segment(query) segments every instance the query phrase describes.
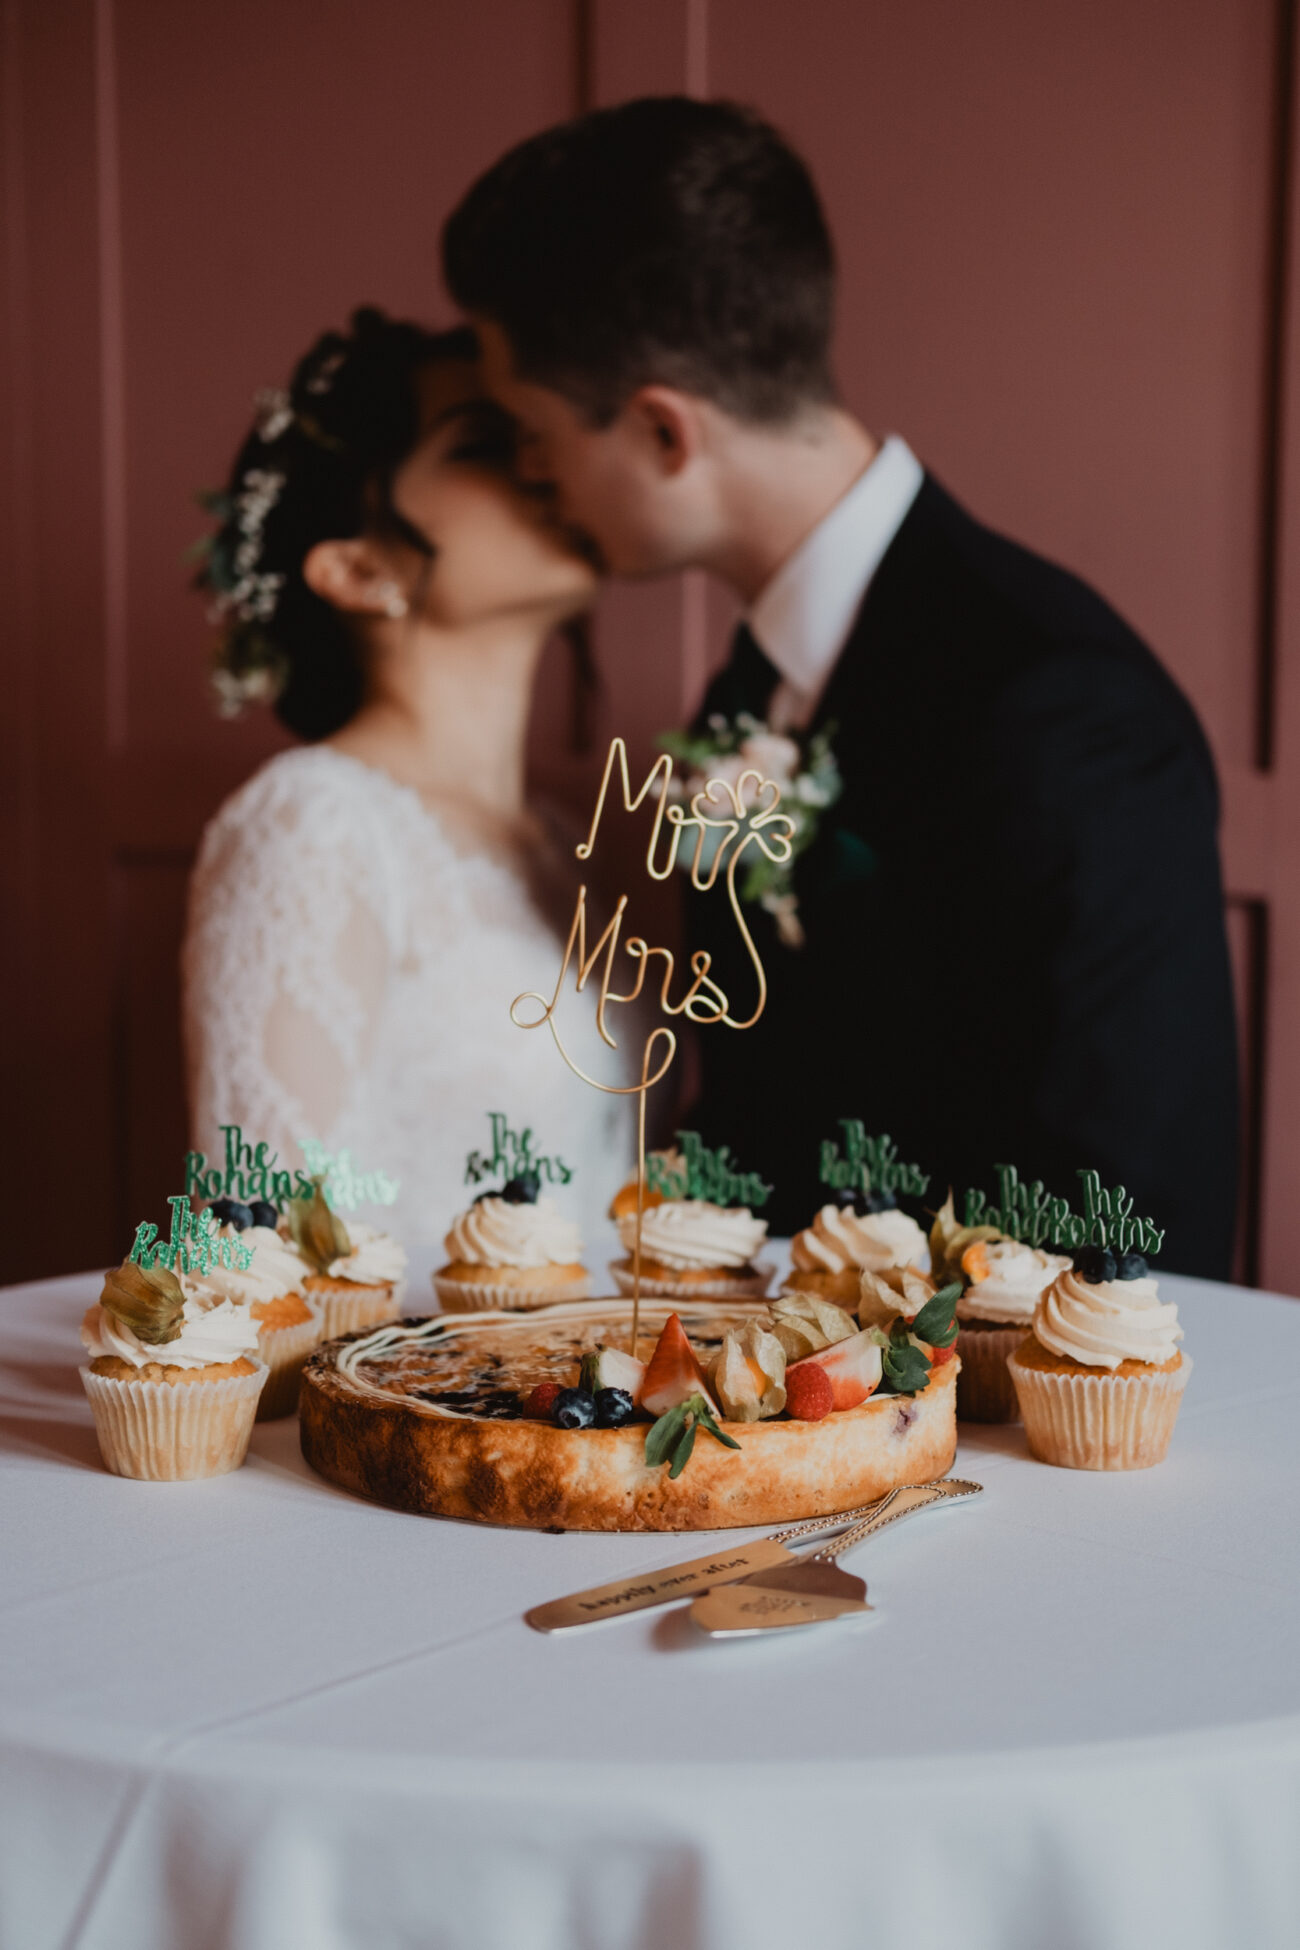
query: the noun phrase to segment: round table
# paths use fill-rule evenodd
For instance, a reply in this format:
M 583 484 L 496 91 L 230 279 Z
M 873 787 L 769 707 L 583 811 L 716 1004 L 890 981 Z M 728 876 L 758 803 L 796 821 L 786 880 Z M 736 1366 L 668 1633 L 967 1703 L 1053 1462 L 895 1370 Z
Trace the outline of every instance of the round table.
M 983 1482 L 984 1497 L 882 1533 L 851 1559 L 879 1609 L 873 1621 L 756 1640 L 707 1641 L 677 1608 L 548 1639 L 526 1629 L 520 1614 L 540 1600 L 700 1552 L 700 1538 L 523 1534 L 404 1516 L 354 1500 L 313 1475 L 299 1455 L 295 1420 L 258 1427 L 247 1466 L 199 1485 L 140 1485 L 103 1472 L 76 1368 L 78 1318 L 99 1287 L 86 1275 L 1 1292 L 0 1943 L 7 1950 L 407 1950 L 788 1950 L 792 1944 L 1012 1950 L 1293 1950 L 1300 1926 L 1300 1543 L 1300 1304 L 1276 1297 L 1168 1277 L 1196 1363 L 1168 1462 L 1149 1473 L 1081 1474 L 1035 1464 L 1018 1429 L 965 1429 L 954 1472 Z

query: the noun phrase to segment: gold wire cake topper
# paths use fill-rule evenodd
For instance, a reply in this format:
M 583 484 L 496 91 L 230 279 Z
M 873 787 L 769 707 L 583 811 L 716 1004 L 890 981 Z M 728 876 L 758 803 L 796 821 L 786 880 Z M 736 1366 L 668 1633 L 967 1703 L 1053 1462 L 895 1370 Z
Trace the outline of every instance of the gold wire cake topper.
M 704 949 L 689 953 L 691 980 L 677 1001 L 672 999 L 675 959 L 673 951 L 632 934 L 620 943 L 636 967 L 630 988 L 617 992 L 612 985 L 629 895 L 620 893 L 610 920 L 588 950 L 588 886 L 580 885 L 560 972 L 551 998 L 532 990 L 515 998 L 509 1014 L 518 1028 L 533 1029 L 548 1024 L 562 1059 L 578 1078 L 605 1093 L 638 1097 L 637 1195 L 631 1345 L 636 1351 L 639 1320 L 642 1228 L 646 1183 L 646 1104 L 649 1091 L 665 1077 L 677 1051 L 676 1031 L 661 1022 L 651 1029 L 643 1046 L 638 1083 L 608 1084 L 584 1071 L 566 1048 L 556 1017 L 569 970 L 576 957 L 575 992 L 581 992 L 600 963 L 596 1024 L 602 1042 L 613 1051 L 619 1047 L 606 1018 L 610 1005 L 636 1003 L 642 996 L 652 956 L 663 958 L 656 1005 L 664 1017 L 682 1016 L 699 1025 L 745 1030 L 757 1023 L 766 1007 L 767 979 L 743 913 L 736 883 L 737 869 L 746 852 L 755 847 L 777 866 L 789 863 L 797 821 L 780 811 L 781 787 L 756 769 L 746 769 L 734 780 L 711 778 L 689 800 L 689 811 L 670 799 L 674 760 L 666 752 L 655 761 L 639 790 L 633 794 L 625 742 L 617 735 L 610 743 L 587 837 L 574 851 L 586 863 L 594 853 L 612 777 L 617 769 L 623 809 L 630 816 L 651 797 L 657 803 L 644 865 L 649 879 L 664 882 L 674 873 L 685 836 L 694 833 L 689 879 L 698 892 L 711 892 L 722 875 L 732 913 L 755 976 L 757 1001 L 743 1020 L 732 1013 L 731 1000 L 710 974 L 712 958 Z M 524 1005 L 532 1003 L 540 1010 L 529 1018 Z

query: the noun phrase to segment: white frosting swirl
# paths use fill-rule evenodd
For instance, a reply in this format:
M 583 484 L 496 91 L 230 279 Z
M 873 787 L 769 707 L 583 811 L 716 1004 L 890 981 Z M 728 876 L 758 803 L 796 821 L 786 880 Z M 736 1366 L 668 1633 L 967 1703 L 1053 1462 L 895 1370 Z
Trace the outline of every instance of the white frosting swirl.
M 1085 1365 L 1114 1371 L 1126 1359 L 1153 1364 L 1167 1364 L 1178 1351 L 1177 1343 L 1182 1337 L 1175 1303 L 1160 1302 L 1155 1277 L 1097 1283 L 1085 1282 L 1073 1268 L 1063 1273 L 1044 1294 L 1034 1315 L 1033 1330 L 1039 1341 L 1051 1351 Z
M 791 1261 L 796 1270 L 837 1272 L 849 1269 L 877 1271 L 919 1263 L 926 1248 L 925 1236 L 917 1222 L 899 1208 L 863 1215 L 849 1208 L 828 1203 L 820 1209 L 812 1225 L 797 1234 L 791 1244 Z
M 180 1277 L 185 1298 L 180 1336 L 163 1344 L 141 1342 L 131 1327 L 96 1302 L 88 1311 L 81 1326 L 81 1339 L 91 1358 L 118 1356 L 137 1369 L 152 1363 L 190 1369 L 233 1362 L 243 1357 L 257 1357 L 259 1328 L 246 1302 L 215 1298 L 199 1289 L 188 1276 Z
M 1071 1260 L 1011 1239 L 987 1242 L 983 1247 L 989 1270 L 987 1277 L 971 1285 L 957 1303 L 957 1319 L 983 1320 L 1030 1326 L 1039 1299 L 1048 1285 L 1071 1267 Z
M 560 1213 L 552 1199 L 543 1196 L 534 1203 L 514 1203 L 493 1195 L 473 1205 L 455 1219 L 443 1245 L 450 1261 L 487 1266 L 526 1268 L 550 1264 L 571 1265 L 581 1262 L 582 1242 L 578 1227 Z
M 207 1274 L 191 1276 L 191 1284 L 200 1292 L 247 1303 L 263 1303 L 291 1294 L 301 1294 L 309 1268 L 293 1246 L 271 1228 L 252 1226 L 241 1233 L 224 1228 L 222 1236 L 234 1238 L 253 1249 L 253 1260 L 248 1268 L 213 1266 Z
M 363 1285 L 395 1285 L 405 1277 L 408 1260 L 404 1248 L 388 1234 L 361 1222 L 347 1221 L 347 1230 L 351 1245 L 351 1253 L 332 1262 L 328 1269 L 328 1277 Z
M 643 1212 L 641 1239 L 642 1254 L 668 1267 L 683 1270 L 702 1267 L 739 1268 L 749 1264 L 767 1239 L 767 1225 L 744 1207 L 722 1207 L 703 1200 L 668 1200 Z M 630 1256 L 636 1248 L 636 1214 L 631 1212 L 618 1218 L 620 1240 Z

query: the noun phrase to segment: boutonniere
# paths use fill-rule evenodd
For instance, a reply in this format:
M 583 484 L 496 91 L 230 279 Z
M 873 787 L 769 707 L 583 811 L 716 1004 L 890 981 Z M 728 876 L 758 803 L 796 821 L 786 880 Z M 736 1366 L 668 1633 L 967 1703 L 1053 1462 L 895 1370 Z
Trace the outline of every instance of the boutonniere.
M 713 778 L 735 785 L 748 770 L 779 785 L 781 812 L 789 815 L 794 827 L 788 860 L 778 862 L 756 849 L 739 889 L 742 900 L 756 902 L 773 917 L 780 941 L 789 948 L 802 947 L 805 937 L 793 884 L 794 864 L 815 839 L 821 817 L 839 798 L 844 787 L 832 747 L 836 726 L 829 725 L 810 735 L 777 734 L 747 712 L 732 718 L 711 714 L 703 733 L 668 732 L 658 742 L 686 771 L 683 777 L 674 776 L 670 790 L 676 803 L 687 804 Z M 752 819 L 771 807 L 763 807 L 752 781 L 745 788 L 745 810 Z

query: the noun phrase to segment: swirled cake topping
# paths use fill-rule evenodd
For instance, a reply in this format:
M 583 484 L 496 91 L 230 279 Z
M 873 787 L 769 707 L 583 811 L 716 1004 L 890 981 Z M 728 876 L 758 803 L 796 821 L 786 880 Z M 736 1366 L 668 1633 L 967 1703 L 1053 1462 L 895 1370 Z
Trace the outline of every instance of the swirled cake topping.
M 493 1195 L 481 1199 L 457 1217 L 443 1242 L 449 1261 L 497 1267 L 528 1267 L 548 1264 L 573 1265 L 582 1259 L 582 1240 L 577 1226 L 561 1214 L 551 1199 L 541 1196 L 533 1202 L 515 1202 Z
M 1037 1304 L 1048 1286 L 1071 1267 L 1070 1259 L 1011 1239 L 986 1241 L 970 1249 L 961 1263 L 971 1282 L 957 1303 L 958 1320 L 985 1320 L 1029 1327 L 1032 1322 Z
M 1073 1269 L 1063 1273 L 1046 1291 L 1035 1312 L 1033 1330 L 1038 1340 L 1054 1353 L 1087 1366 L 1115 1370 L 1127 1359 L 1160 1366 L 1174 1359 L 1182 1336 L 1176 1303 L 1160 1301 L 1155 1277 L 1090 1282 Z
M 890 1267 L 916 1264 L 923 1256 L 926 1244 L 924 1233 L 914 1219 L 898 1208 L 875 1212 L 859 1212 L 852 1208 L 828 1203 L 819 1210 L 812 1225 L 797 1234 L 791 1245 L 791 1261 L 796 1270 L 837 1272 L 848 1269 L 880 1271 Z
M 643 1212 L 641 1244 L 642 1254 L 675 1271 L 697 1268 L 739 1268 L 750 1264 L 767 1237 L 767 1224 L 744 1206 L 723 1206 L 697 1199 L 668 1200 Z M 636 1240 L 636 1217 L 634 1212 L 618 1218 L 619 1237 L 627 1253 L 634 1253 Z

